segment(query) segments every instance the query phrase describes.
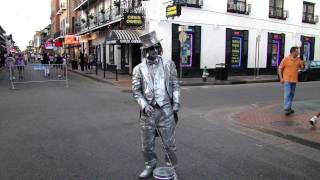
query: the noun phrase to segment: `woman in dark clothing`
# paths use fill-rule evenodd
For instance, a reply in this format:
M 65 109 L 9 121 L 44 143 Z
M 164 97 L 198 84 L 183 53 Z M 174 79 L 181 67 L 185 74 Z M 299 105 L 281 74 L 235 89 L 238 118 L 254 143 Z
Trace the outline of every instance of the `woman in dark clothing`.
M 84 55 L 81 51 L 80 56 L 80 61 L 81 71 L 84 71 L 85 60 L 84 59 Z

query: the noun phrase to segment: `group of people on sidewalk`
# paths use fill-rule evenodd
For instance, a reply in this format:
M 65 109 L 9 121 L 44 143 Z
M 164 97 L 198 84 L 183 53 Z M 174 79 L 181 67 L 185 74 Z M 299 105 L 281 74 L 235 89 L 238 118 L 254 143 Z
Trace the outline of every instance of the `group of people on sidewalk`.
M 18 79 L 21 80 L 25 77 L 23 75 L 24 71 L 24 67 L 27 63 L 27 61 L 24 57 L 23 54 L 19 53 L 14 57 L 13 54 L 9 53 L 5 60 L 5 66 L 9 72 L 10 79 L 13 80 L 15 79 L 15 70 L 18 70 Z
M 296 85 L 298 81 L 298 72 L 304 69 L 304 65 L 303 61 L 299 58 L 299 48 L 297 47 L 292 47 L 290 50 L 290 55 L 284 58 L 281 62 L 279 66 L 278 71 L 280 81 L 283 85 L 284 89 L 284 107 L 285 115 L 287 116 L 294 113 L 294 111 L 292 108 L 293 101 L 295 93 Z M 318 114 L 312 117 L 309 121 L 312 126 L 314 126 L 319 119 L 320 121 L 320 111 Z
M 89 55 L 85 54 L 82 52 L 80 52 L 80 57 L 79 55 L 80 61 L 80 63 L 81 71 L 88 70 L 93 69 L 91 68 L 94 62 L 94 56 L 91 52 Z

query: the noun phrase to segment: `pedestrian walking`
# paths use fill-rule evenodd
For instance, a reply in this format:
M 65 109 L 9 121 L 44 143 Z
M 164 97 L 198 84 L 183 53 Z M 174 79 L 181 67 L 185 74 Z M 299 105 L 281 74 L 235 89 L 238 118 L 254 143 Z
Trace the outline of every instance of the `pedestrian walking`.
M 45 77 L 49 77 L 50 75 L 49 69 L 49 65 L 48 65 L 50 60 L 49 59 L 48 55 L 45 53 L 44 52 L 42 63 L 44 67 L 44 75 Z
M 159 135 L 162 139 L 167 155 L 165 159 L 167 166 L 177 168 L 176 146 L 175 141 L 176 114 L 179 110 L 180 106 L 180 87 L 177 78 L 177 74 L 176 67 L 173 61 L 165 59 L 161 57 L 163 51 L 160 42 L 157 38 L 154 31 L 140 37 L 142 44 L 143 59 L 141 63 L 135 67 L 133 71 L 132 84 L 133 95 L 140 108 L 140 123 L 141 129 L 142 151 L 144 159 L 145 168 L 138 177 L 141 179 L 151 177 L 157 164 L 157 157 L 155 153 L 155 144 L 156 132 L 159 132 Z
M 84 56 L 85 70 L 87 71 L 89 68 L 90 70 L 89 65 L 89 59 L 88 54 L 85 54 Z
M 55 65 L 58 72 L 58 78 L 61 78 L 63 73 L 63 67 L 62 63 L 63 65 L 63 60 L 60 54 L 58 54 L 56 58 L 56 62 L 54 63 L 57 65 Z
M 289 115 L 293 113 L 295 112 L 292 108 L 293 101 L 297 82 L 298 82 L 298 71 L 303 69 L 304 67 L 303 61 L 298 57 L 299 53 L 298 47 L 292 47 L 290 50 L 290 55 L 284 58 L 281 62 L 278 69 L 278 72 L 280 80 L 284 87 L 284 107 L 285 115 Z
M 18 78 L 19 80 L 23 80 L 24 76 L 23 77 L 24 71 L 24 69 L 26 62 L 22 54 L 19 54 L 16 60 L 16 63 L 15 63 L 17 67 L 18 71 Z
M 317 115 L 313 116 L 309 121 L 309 123 L 313 126 L 315 126 L 318 120 L 319 122 L 320 118 L 320 112 L 318 112 Z
M 84 71 L 85 61 L 84 55 L 81 51 L 80 54 L 80 61 L 81 71 Z
M 10 80 L 15 80 L 14 71 L 15 59 L 11 53 L 10 53 L 6 59 L 5 60 L 5 66 L 6 66 L 9 73 L 9 76 Z

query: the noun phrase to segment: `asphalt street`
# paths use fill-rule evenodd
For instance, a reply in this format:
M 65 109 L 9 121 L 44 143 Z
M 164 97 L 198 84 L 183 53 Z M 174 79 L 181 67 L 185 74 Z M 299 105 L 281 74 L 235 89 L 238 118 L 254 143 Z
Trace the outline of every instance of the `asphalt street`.
M 75 74 L 69 74 L 69 85 L 67 89 L 64 83 L 46 83 L 18 85 L 16 90 L 11 90 L 7 78 L 0 73 L 0 180 L 7 180 L 103 180 L 135 180 L 144 166 L 140 146 L 138 115 L 138 107 L 133 99 L 132 94 L 110 85 L 97 82 Z M 280 83 L 268 83 L 264 84 L 253 84 L 189 87 L 182 87 L 182 107 L 176 135 L 179 163 L 178 173 L 181 180 L 245 179 L 319 179 L 320 173 L 320 151 L 312 148 L 283 139 L 232 124 L 228 119 L 228 114 L 250 106 L 259 106 L 259 104 L 282 101 L 282 89 Z M 300 84 L 297 88 L 296 101 L 301 101 L 319 98 L 320 82 L 308 82 Z M 159 166 L 163 165 L 163 154 L 161 150 L 159 141 L 157 141 L 157 151 L 159 155 Z

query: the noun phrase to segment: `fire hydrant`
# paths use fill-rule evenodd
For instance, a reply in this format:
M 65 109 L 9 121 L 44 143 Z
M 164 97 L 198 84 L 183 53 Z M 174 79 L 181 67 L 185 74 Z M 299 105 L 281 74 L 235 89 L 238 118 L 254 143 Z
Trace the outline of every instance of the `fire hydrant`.
M 206 65 L 203 70 L 202 78 L 203 82 L 206 82 L 207 80 L 207 76 L 208 78 L 209 74 L 207 70 L 207 69 Z

